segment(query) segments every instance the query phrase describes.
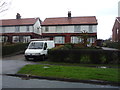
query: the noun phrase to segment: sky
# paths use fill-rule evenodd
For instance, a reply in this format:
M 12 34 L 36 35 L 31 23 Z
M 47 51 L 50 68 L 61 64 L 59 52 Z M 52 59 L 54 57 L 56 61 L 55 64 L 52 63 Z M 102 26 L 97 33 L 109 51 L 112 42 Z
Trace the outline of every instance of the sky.
M 100 39 L 105 39 L 103 40 L 110 38 L 112 34 L 112 30 L 115 20 L 116 17 L 118 17 L 118 3 L 120 0 L 6 0 L 8 4 L 8 6 L 6 7 L 10 8 L 6 11 L 0 14 L 0 19 L 15 19 L 17 13 L 20 13 L 22 18 L 32 18 L 39 17 L 43 22 L 45 18 L 56 17 L 67 17 L 68 11 L 71 11 L 72 15 L 72 17 L 79 16 L 96 16 L 98 22 L 97 31 L 97 38 Z

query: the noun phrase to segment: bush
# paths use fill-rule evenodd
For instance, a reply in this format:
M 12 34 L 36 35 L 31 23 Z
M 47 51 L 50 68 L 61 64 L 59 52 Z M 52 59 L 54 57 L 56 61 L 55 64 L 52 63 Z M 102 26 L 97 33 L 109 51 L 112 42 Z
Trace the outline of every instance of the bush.
M 105 45 L 104 46 L 111 48 L 113 48 L 120 49 L 120 42 L 112 42 L 108 41 L 110 42 L 105 42 Z
M 73 49 L 69 50 L 49 50 L 48 52 L 48 56 L 50 61 L 59 62 L 63 62 L 78 63 L 85 63 L 100 64 L 106 64 L 110 63 L 115 64 L 120 63 L 120 59 L 119 54 L 120 56 L 120 51 L 109 51 L 93 49 Z
M 16 44 L 3 45 L 2 48 L 2 56 L 8 55 L 13 53 L 25 50 L 28 45 L 28 43 L 18 43 Z

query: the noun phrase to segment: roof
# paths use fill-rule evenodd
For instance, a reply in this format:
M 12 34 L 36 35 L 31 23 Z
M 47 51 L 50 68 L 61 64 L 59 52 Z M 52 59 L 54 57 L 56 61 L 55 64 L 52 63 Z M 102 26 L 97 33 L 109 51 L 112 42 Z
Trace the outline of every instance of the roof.
M 96 24 L 97 26 L 98 22 L 97 24 L 97 20 L 95 16 L 85 16 L 83 17 L 73 17 L 69 18 L 67 17 L 53 18 L 47 18 L 43 21 L 45 22 L 42 22 L 42 26 L 53 25 L 73 25 L 86 24 Z
M 0 20 L 0 22 L 3 22 L 1 23 L 0 24 L 0 26 L 13 26 L 26 25 L 34 25 L 35 23 L 39 18 L 28 18 L 24 19 L 10 19 Z

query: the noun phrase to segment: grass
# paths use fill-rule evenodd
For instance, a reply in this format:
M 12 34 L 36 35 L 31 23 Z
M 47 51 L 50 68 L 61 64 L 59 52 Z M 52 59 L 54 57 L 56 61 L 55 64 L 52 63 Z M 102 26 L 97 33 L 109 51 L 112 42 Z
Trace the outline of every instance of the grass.
M 58 62 L 46 61 L 41 61 L 37 63 L 46 64 L 59 65 L 65 65 L 78 66 L 86 66 L 87 67 L 92 66 L 96 66 L 96 67 L 100 66 L 113 67 L 117 67 L 115 68 L 120 67 L 120 64 L 87 64 L 73 63 L 62 62 Z
M 27 65 L 22 68 L 21 69 L 18 73 L 19 74 L 27 74 L 40 76 L 51 77 L 64 78 L 68 78 L 82 80 L 100 80 L 105 81 L 120 82 L 120 78 L 118 78 L 118 70 L 120 70 L 120 69 L 116 68 L 100 68 L 86 67 L 70 66 L 50 65 Z

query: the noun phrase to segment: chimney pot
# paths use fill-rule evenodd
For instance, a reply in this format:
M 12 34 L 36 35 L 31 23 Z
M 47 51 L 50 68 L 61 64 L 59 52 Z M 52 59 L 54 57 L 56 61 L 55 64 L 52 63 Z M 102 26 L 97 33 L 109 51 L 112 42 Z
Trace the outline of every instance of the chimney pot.
M 71 11 L 68 11 L 68 17 L 70 20 L 71 16 Z
M 21 17 L 19 13 L 17 13 L 16 18 L 17 19 L 21 19 Z

